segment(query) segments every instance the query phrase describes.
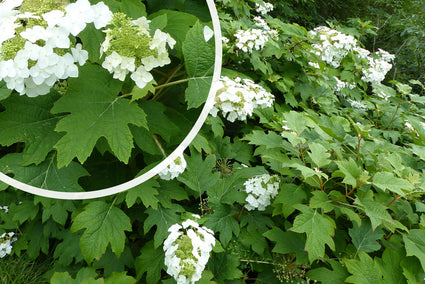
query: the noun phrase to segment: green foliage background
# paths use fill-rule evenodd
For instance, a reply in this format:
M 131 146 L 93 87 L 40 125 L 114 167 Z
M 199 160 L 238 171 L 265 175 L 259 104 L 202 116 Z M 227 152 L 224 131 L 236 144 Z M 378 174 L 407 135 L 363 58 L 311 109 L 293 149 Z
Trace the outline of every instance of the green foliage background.
M 275 10 L 265 17 L 270 26 L 280 32 L 278 38 L 268 41 L 264 49 L 249 54 L 233 52 L 231 48 L 224 48 L 223 74 L 251 78 L 272 92 L 276 99 L 274 107 L 258 111 L 247 121 L 230 123 L 219 117 L 210 117 L 185 154 L 188 169 L 175 180 L 167 181 L 156 178 L 126 192 L 98 200 L 82 201 L 53 200 L 31 195 L 0 185 L 0 205 L 9 205 L 9 213 L 0 210 L 0 232 L 15 231 L 18 236 L 13 253 L 31 260 L 51 259 L 52 265 L 44 277 L 49 283 L 175 283 L 165 272 L 162 244 L 171 225 L 186 219 L 190 212 L 203 216 L 200 223 L 213 230 L 218 242 L 199 283 L 405 283 L 425 283 L 425 205 L 423 201 L 425 156 L 424 104 L 422 78 L 423 22 L 419 16 L 423 9 L 419 1 L 350 1 L 290 0 L 274 2 Z M 137 89 L 129 82 L 118 82 L 100 68 L 95 54 L 80 71 L 80 78 L 69 80 L 65 95 L 53 89 L 49 95 L 32 98 L 11 93 L 1 84 L 0 141 L 0 170 L 26 183 L 52 190 L 75 191 L 99 189 L 129 180 L 157 163 L 181 141 L 197 116 L 208 92 L 211 79 L 214 49 L 212 41 L 204 42 L 202 26 L 211 24 L 204 0 L 157 1 L 107 1 L 110 7 L 137 17 L 146 14 L 155 26 L 164 30 L 177 40 L 171 66 L 164 67 L 156 74 L 157 86 L 152 85 L 144 90 Z M 361 80 L 361 64 L 350 54 L 338 68 L 332 68 L 321 62 L 319 71 L 308 64 L 319 60 L 311 52 L 312 39 L 308 37 L 307 30 L 326 23 L 333 27 L 354 36 L 371 51 L 382 48 L 396 54 L 396 64 L 383 86 L 373 86 L 389 95 L 388 101 L 373 94 L 370 86 Z M 241 190 L 246 179 L 268 172 L 280 175 L 281 183 L 278 195 L 266 211 L 247 211 L 244 207 L 246 194 Z M 237 30 L 252 27 L 256 1 L 217 1 L 223 33 L 232 42 Z M 90 29 L 80 38 L 85 47 L 94 55 L 101 39 Z M 335 76 L 356 84 L 356 88 L 335 92 Z M 366 111 L 352 107 L 347 99 L 359 100 L 368 107 Z M 406 128 L 406 121 L 412 125 L 413 131 Z M 283 124 L 292 131 L 282 131 Z

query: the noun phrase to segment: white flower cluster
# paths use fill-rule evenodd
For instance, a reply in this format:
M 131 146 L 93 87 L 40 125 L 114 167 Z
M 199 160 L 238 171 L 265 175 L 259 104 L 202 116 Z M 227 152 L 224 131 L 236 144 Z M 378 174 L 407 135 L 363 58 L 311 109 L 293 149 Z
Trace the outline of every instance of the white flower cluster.
M 355 48 L 357 44 L 357 40 L 352 36 L 341 33 L 337 31 L 324 26 L 315 28 L 313 31 L 309 31 L 310 35 L 319 37 L 319 43 L 311 45 L 315 49 L 315 54 L 321 58 L 325 62 L 329 64 L 335 68 L 338 68 L 342 59 L 351 51 Z
M 160 172 L 158 174 L 162 180 L 170 180 L 175 178 L 179 175 L 185 171 L 187 164 L 185 160 L 183 155 L 182 155 L 178 157 L 173 161 L 165 168 Z
M 12 245 L 17 239 L 17 237 L 14 237 L 15 233 L 14 232 L 11 232 L 7 233 L 3 233 L 0 237 L 0 258 L 4 258 L 5 256 L 10 254 L 12 250 Z
M 373 87 L 372 92 L 379 97 L 385 100 L 385 101 L 389 101 L 387 100 L 391 97 L 388 93 L 387 95 L 384 91 L 377 89 L 379 88 Z
M 169 34 L 157 29 L 152 37 L 150 33 L 149 23 L 152 22 L 145 17 L 142 17 L 135 20 L 131 20 L 120 18 L 127 23 L 119 23 L 123 26 L 115 26 L 114 28 L 105 30 L 106 35 L 105 40 L 101 46 L 101 52 L 107 55 L 101 67 L 106 69 L 112 74 L 114 78 L 124 81 L 127 74 L 131 73 L 130 77 L 136 84 L 139 88 L 143 88 L 154 79 L 150 72 L 154 68 L 161 67 L 170 63 L 171 61 L 168 54 L 167 45 L 172 49 L 176 42 Z M 126 38 L 132 30 L 136 37 L 134 38 Z M 124 41 L 127 45 L 130 41 L 130 46 L 121 46 Z M 131 54 L 128 56 L 124 53 Z
M 264 15 L 268 13 L 274 9 L 273 4 L 266 2 L 261 3 L 263 4 L 255 3 L 256 7 L 256 12 L 261 14 Z
M 6 213 L 8 213 L 9 209 L 9 207 L 7 206 L 0 206 L 0 210 L 2 210 Z
M 359 101 L 353 100 L 349 98 L 346 100 L 350 103 L 351 107 L 361 110 L 365 111 L 368 110 L 368 106 L 363 103 Z
M 247 116 L 251 116 L 254 109 L 270 107 L 274 104 L 274 96 L 259 85 L 254 83 L 251 79 L 243 79 L 236 77 L 234 81 L 225 76 L 222 76 L 218 84 L 218 90 L 216 96 L 214 105 L 210 112 L 212 116 L 216 116 L 219 110 L 221 111 L 228 121 L 233 122 L 237 119 L 240 120 L 246 120 Z
M 112 13 L 102 1 L 92 6 L 88 0 L 78 0 L 74 3 L 68 4 L 63 11 L 59 10 L 54 10 L 37 15 L 36 13 L 21 13 L 15 9 L 22 5 L 23 0 L 8 0 L 0 3 L 0 28 L 1 32 L 0 39 L 0 79 L 5 81 L 9 89 L 14 89 L 21 94 L 26 94 L 31 97 L 47 94 L 51 88 L 58 80 L 78 76 L 78 68 L 76 64 L 83 65 L 89 57 L 87 51 L 83 50 L 80 43 L 73 48 L 69 36 L 76 36 L 83 31 L 88 23 L 93 23 L 97 29 L 104 27 L 111 20 Z M 37 23 L 24 26 L 19 22 L 24 18 L 30 23 Z M 23 42 L 22 46 L 13 46 L 12 40 L 16 37 L 15 42 Z M 14 49 L 20 49 L 10 58 L 9 52 Z
M 195 221 L 188 219 L 181 224 L 183 225 L 176 224 L 172 225 L 168 230 L 170 234 L 164 242 L 163 248 L 165 252 L 165 264 L 167 267 L 167 273 L 175 278 L 178 284 L 183 284 L 194 283 L 200 279 L 203 271 L 208 261 L 212 248 L 215 244 L 214 232 L 206 227 L 202 227 Z
M 337 77 L 335 76 L 333 77 L 337 83 L 335 87 L 334 86 L 334 90 L 338 92 L 345 88 L 353 89 L 357 86 L 355 84 L 351 84 L 347 82 L 342 81 Z
M 277 175 L 272 176 L 268 174 L 264 174 L 251 178 L 244 183 L 245 191 L 249 194 L 245 200 L 249 203 L 245 205 L 246 209 L 250 211 L 254 209 L 257 209 L 261 211 L 265 210 L 267 206 L 271 204 L 271 199 L 275 197 L 278 193 L 279 185 L 279 179 Z
M 318 36 L 319 42 L 312 45 L 315 54 L 320 57 L 321 60 L 329 64 L 334 68 L 338 68 L 343 58 L 347 56 L 349 52 L 353 52 L 355 54 L 361 59 L 365 61 L 365 66 L 362 71 L 363 75 L 361 79 L 366 82 L 378 84 L 382 82 L 388 72 L 392 67 L 391 61 L 395 58 L 393 55 L 381 49 L 371 55 L 369 51 L 358 46 L 357 45 L 357 41 L 353 36 L 347 35 L 327 27 L 321 26 L 308 33 L 314 37 Z M 308 64 L 318 69 L 318 64 L 314 62 Z M 350 86 L 336 85 L 339 90 L 345 87 L 351 87 Z
M 235 46 L 242 51 L 252 53 L 253 50 L 259 50 L 263 49 L 265 45 L 269 40 L 271 38 L 275 38 L 278 34 L 276 30 L 272 30 L 269 26 L 265 21 L 265 20 L 260 17 L 254 17 L 254 24 L 259 28 L 250 28 L 247 30 L 240 30 L 234 35 L 236 38 L 236 42 Z
M 416 134 L 417 136 L 418 134 L 416 130 L 415 130 L 411 124 L 411 123 L 406 120 L 405 123 L 405 127 L 408 131 Z
M 363 81 L 372 83 L 379 84 L 385 79 L 385 77 L 389 70 L 391 70 L 392 66 L 391 62 L 394 60 L 395 56 L 381 49 L 379 49 L 375 54 L 376 57 L 367 57 L 369 68 L 362 70 L 363 74 L 362 78 Z

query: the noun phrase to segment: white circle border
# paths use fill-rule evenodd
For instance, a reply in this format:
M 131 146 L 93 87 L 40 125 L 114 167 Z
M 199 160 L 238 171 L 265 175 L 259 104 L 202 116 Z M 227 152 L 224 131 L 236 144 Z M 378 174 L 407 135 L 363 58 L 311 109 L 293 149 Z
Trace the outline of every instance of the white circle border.
M 32 194 L 44 197 L 57 199 L 70 200 L 81 200 L 99 198 L 108 196 L 128 190 L 141 184 L 156 175 L 166 167 L 179 156 L 180 156 L 193 140 L 203 125 L 212 107 L 213 107 L 217 84 L 220 78 L 222 62 L 222 41 L 221 30 L 217 10 L 213 0 L 206 0 L 212 20 L 215 43 L 215 62 L 212 82 L 208 97 L 199 117 L 188 134 L 177 148 L 167 157 L 152 169 L 142 175 L 124 183 L 111 187 L 94 191 L 80 192 L 68 192 L 49 190 L 40 188 L 23 183 L 12 178 L 0 172 L 0 181 L 1 181 L 13 187 Z

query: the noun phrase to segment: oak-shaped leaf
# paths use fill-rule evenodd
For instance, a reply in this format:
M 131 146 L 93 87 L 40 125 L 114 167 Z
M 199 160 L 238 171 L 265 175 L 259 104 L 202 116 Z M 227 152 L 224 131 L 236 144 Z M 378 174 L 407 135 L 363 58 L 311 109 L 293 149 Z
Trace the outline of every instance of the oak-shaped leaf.
M 20 165 L 23 157 L 23 153 L 11 153 L 0 159 L 0 171 L 5 174 L 12 174 L 15 179 L 21 182 L 34 186 L 48 190 L 72 192 L 77 192 L 83 190 L 77 181 L 80 177 L 88 175 L 87 171 L 80 165 L 74 162 L 63 168 L 59 169 L 57 166 L 56 160 L 54 155 L 50 155 L 44 162 L 38 165 L 32 165 L 24 167 Z
M 156 210 L 151 207 L 146 210 L 145 209 L 145 213 L 149 215 L 146 219 L 143 226 L 146 234 L 154 226 L 156 226 L 156 229 L 154 237 L 154 242 L 155 248 L 158 248 L 162 243 L 169 235 L 168 229 L 174 224 L 180 222 L 180 216 L 176 213 L 180 213 L 185 211 L 183 207 L 177 204 L 173 204 L 171 209 L 161 207 L 160 205 Z
M 67 132 L 58 142 L 55 146 L 58 153 L 58 166 L 61 167 L 68 165 L 75 157 L 83 164 L 90 155 L 97 141 L 102 137 L 106 138 L 111 149 L 116 157 L 121 161 L 127 163 L 133 147 L 133 137 L 128 124 L 132 124 L 139 126 L 147 127 L 146 115 L 136 102 L 130 102 L 129 100 L 118 95 L 122 86 L 122 82 L 112 79 L 111 75 L 105 70 L 97 65 L 91 64 L 87 64 L 80 69 L 79 78 L 69 78 L 67 94 L 57 101 L 52 109 L 52 113 L 71 113 L 59 121 L 55 130 L 59 132 Z
M 298 215 L 297 215 L 294 221 L 294 224 L 291 230 L 298 233 L 306 233 L 307 236 L 306 241 L 305 249 L 308 253 L 310 262 L 311 262 L 325 255 L 325 245 L 327 245 L 333 250 L 335 250 L 335 244 L 332 238 L 334 234 L 336 225 L 333 219 L 326 215 L 305 205 L 298 204 L 293 206 L 302 212 Z
M 203 25 L 198 21 L 187 33 L 186 37 L 183 43 L 183 53 L 185 60 L 185 67 L 190 78 L 187 90 L 185 95 L 189 108 L 196 108 L 203 104 L 206 100 L 211 87 L 215 58 L 214 45 L 209 43 L 204 40 Z
M 101 201 L 96 201 L 88 204 L 81 213 L 78 214 L 73 221 L 71 232 L 76 232 L 85 228 L 85 230 L 80 239 L 79 243 L 82 254 L 87 262 L 90 263 L 95 259 L 99 259 L 105 252 L 110 243 L 111 249 L 118 257 L 124 251 L 126 236 L 124 231 L 131 231 L 132 229 L 129 217 L 120 209 L 112 204 Z
M 379 284 L 387 283 L 381 278 L 383 277 L 379 267 L 378 263 L 373 259 L 365 252 L 362 251 L 358 253 L 359 259 L 345 259 L 343 260 L 347 269 L 352 275 L 348 277 L 345 281 L 347 283 L 364 284 L 375 283 Z
M 162 269 L 166 269 L 164 262 L 165 255 L 162 247 L 155 248 L 153 241 L 148 241 L 141 250 L 141 254 L 136 259 L 135 263 L 135 267 L 137 275 L 137 279 L 140 280 L 146 271 L 146 283 L 158 283 L 161 277 L 161 273 Z
M 56 94 L 51 93 L 49 95 L 32 98 L 25 96 L 14 95 L 1 102 L 6 111 L 0 112 L 0 145 L 9 146 L 15 143 L 21 142 L 25 143 L 21 164 L 28 165 L 33 163 L 38 164 L 44 160 L 49 152 L 53 150 L 53 147 L 61 137 L 62 135 L 54 131 L 55 127 L 61 116 L 52 115 L 50 112 L 54 102 L 60 97 Z

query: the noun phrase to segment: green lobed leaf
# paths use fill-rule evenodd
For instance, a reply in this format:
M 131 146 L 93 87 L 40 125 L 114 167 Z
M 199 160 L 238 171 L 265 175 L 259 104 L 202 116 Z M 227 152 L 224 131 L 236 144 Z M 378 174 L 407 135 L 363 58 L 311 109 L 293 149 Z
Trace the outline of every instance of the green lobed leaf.
M 175 121 L 171 118 L 169 116 L 167 112 L 167 107 L 161 103 L 154 101 L 150 100 L 142 103 L 141 108 L 146 114 L 146 116 L 149 133 L 152 137 L 152 134 L 157 134 L 161 136 L 167 143 L 170 143 L 172 139 L 181 134 L 181 129 L 177 126 Z M 144 141 L 136 141 L 137 145 L 144 151 Z
M 35 195 L 34 200 L 35 204 L 39 202 L 43 205 L 42 218 L 42 223 L 46 222 L 50 217 L 56 222 L 64 226 L 68 218 L 69 212 L 73 212 L 76 208 L 74 204 L 74 201 L 70 200 L 58 200 L 36 196 Z
M 320 168 L 328 165 L 331 161 L 330 159 L 329 159 L 331 155 L 328 153 L 328 149 L 327 149 L 322 145 L 318 143 L 310 143 L 309 146 L 310 151 L 308 153 L 309 157 L 310 157 L 315 165 Z
M 105 137 L 111 149 L 120 161 L 127 162 L 130 156 L 133 145 L 133 137 L 129 128 L 129 124 L 133 124 L 139 126 L 147 127 L 146 114 L 135 102 L 131 103 L 127 99 L 118 97 L 122 84 L 120 81 L 111 79 L 111 75 L 105 70 L 99 66 L 91 64 L 87 64 L 80 68 L 79 79 L 68 79 L 68 93 L 57 101 L 52 109 L 52 113 L 71 113 L 57 123 L 56 132 L 67 132 L 58 142 L 55 146 L 58 153 L 58 164 L 59 168 L 67 165 L 71 162 L 73 158 L 77 157 L 81 163 L 84 163 L 91 153 L 96 143 L 101 137 Z
M 371 192 L 362 196 L 358 195 L 354 203 L 361 206 L 370 220 L 374 231 L 381 224 L 392 231 L 393 231 L 397 228 L 407 231 L 406 227 L 396 220 L 394 220 L 387 210 L 387 206 L 381 203 L 380 203 L 373 199 L 373 193 Z
M 382 255 L 382 258 L 376 258 L 375 260 L 379 265 L 381 271 L 383 275 L 383 278 L 386 283 L 398 283 L 402 284 L 407 283 L 405 278 L 403 274 L 403 269 L 401 265 L 402 260 L 406 259 L 404 250 L 401 246 L 398 250 L 394 250 L 391 246 L 385 249 Z
M 292 214 L 295 210 L 294 205 L 303 203 L 307 199 L 307 195 L 301 186 L 293 184 L 281 184 L 279 192 L 273 203 L 274 208 L 273 215 L 276 215 L 282 213 L 285 218 Z
M 414 256 L 418 258 L 422 266 L 422 268 L 425 272 L 425 230 L 416 229 L 412 229 L 408 234 L 403 234 L 403 240 L 405 244 L 406 252 L 407 256 Z
M 70 276 L 68 272 L 55 272 L 50 280 L 50 284 L 72 284 L 93 283 L 103 283 L 103 279 L 99 282 L 88 282 L 91 281 L 95 281 L 94 277 L 98 276 L 93 268 L 83 268 L 78 271 L 76 278 L 74 279 Z
M 5 99 L 9 97 L 12 92 L 12 90 L 8 89 L 5 82 L 3 80 L 1 81 L 0 82 L 0 101 Z
M 264 251 L 268 248 L 268 244 L 263 234 L 270 229 L 273 225 L 273 221 L 268 217 L 261 214 L 257 211 L 249 211 L 241 215 L 240 222 L 241 227 L 244 227 L 246 224 L 246 228 L 243 228 L 239 237 L 238 238 L 242 244 L 246 247 L 250 248 L 259 255 L 263 255 Z
M 238 268 L 240 262 L 238 256 L 227 253 L 221 253 L 217 254 L 213 254 L 210 259 L 207 265 L 207 269 L 211 270 L 214 275 L 214 279 L 216 279 L 218 283 L 223 283 L 227 280 L 237 279 L 242 277 L 243 275 L 241 271 Z
M 147 283 L 157 283 L 161 277 L 161 270 L 166 268 L 164 262 L 164 258 L 165 256 L 162 247 L 155 248 L 153 240 L 145 244 L 141 250 L 140 255 L 136 258 L 135 265 L 136 270 L 137 274 L 137 280 L 140 280 L 146 271 L 146 279 Z
M 35 219 L 39 211 L 40 206 L 35 204 L 30 200 L 23 200 L 21 204 L 17 205 L 13 204 L 10 205 L 9 210 L 10 214 L 13 216 L 12 219 L 13 221 L 17 221 L 21 224 L 22 224 L 26 221 Z
M 129 268 L 134 268 L 134 258 L 131 251 L 130 247 L 126 246 L 123 253 L 118 257 L 109 249 L 107 249 L 104 255 L 97 261 L 93 262 L 92 267 L 97 270 L 102 269 L 103 275 L 105 277 L 109 277 L 114 273 L 123 271 Z
M 226 247 L 233 235 L 238 236 L 240 232 L 240 227 L 234 216 L 238 211 L 234 207 L 227 205 L 214 202 L 214 203 L 210 202 L 210 206 L 212 206 L 215 212 L 209 215 L 208 214 L 208 219 L 205 223 L 205 226 L 217 233 L 218 232 L 220 233 L 219 238 L 221 243 Z
M 349 283 L 362 284 L 368 284 L 372 283 L 381 284 L 387 283 L 382 280 L 382 274 L 376 261 L 373 260 L 367 253 L 363 252 L 358 252 L 359 259 L 345 259 L 343 260 L 345 264 L 347 269 L 352 275 L 347 278 L 345 282 Z
M 113 272 L 111 276 L 107 277 L 104 282 L 106 284 L 114 284 L 118 283 L 123 284 L 134 284 L 138 281 L 132 277 L 127 275 L 127 272 L 123 271 L 124 272 Z
M 379 172 L 374 175 L 373 180 L 373 184 L 379 188 L 383 190 L 388 190 L 400 195 L 404 195 L 405 193 L 413 190 L 414 186 L 408 181 L 404 179 L 395 177 L 393 173 L 387 172 Z
M 28 239 L 28 245 L 27 254 L 30 260 L 34 260 L 40 255 L 40 251 L 44 253 L 44 254 L 48 254 L 49 250 L 49 241 L 50 233 L 47 231 L 49 227 L 49 223 L 43 225 L 40 220 L 29 224 L 25 229 L 26 234 L 24 237 Z
M 129 217 L 120 209 L 113 205 L 102 201 L 95 201 L 88 204 L 81 213 L 78 214 L 74 219 L 71 228 L 71 232 L 76 232 L 85 228 L 85 230 L 80 239 L 80 248 L 85 260 L 90 263 L 95 259 L 99 259 L 105 252 L 109 243 L 111 247 L 111 250 L 115 253 L 117 257 L 124 251 L 125 241 L 126 240 L 125 231 L 131 231 L 132 229 Z
M 62 135 L 54 131 L 56 124 L 63 116 L 53 115 L 49 112 L 54 103 L 59 97 L 57 94 L 50 93 L 49 95 L 32 98 L 25 96 L 14 95 L 1 102 L 5 109 L 0 115 L 0 144 L 4 146 L 9 146 L 15 143 L 21 142 L 25 143 L 21 164 L 25 166 L 33 163 L 38 164 L 44 161 L 49 152 L 53 150 L 53 147 L 61 137 Z
M 156 197 L 164 208 L 172 208 L 173 206 L 172 200 L 182 201 L 183 200 L 188 200 L 189 198 L 186 190 L 176 181 L 166 181 L 158 180 L 160 186 L 158 189 L 159 195 Z
M 371 224 L 369 220 L 366 219 L 362 221 L 361 226 L 353 225 L 353 228 L 349 228 L 349 234 L 355 247 L 357 248 L 357 252 L 362 251 L 367 252 L 367 253 L 376 251 L 380 249 L 381 245 L 376 241 L 382 238 L 384 234 L 382 230 L 378 227 L 377 229 L 373 230 Z
M 313 208 L 322 208 L 325 213 L 332 211 L 334 208 L 334 206 L 328 196 L 328 194 L 322 191 L 316 191 L 312 192 L 313 195 L 310 201 L 310 207 Z
M 137 19 L 143 16 L 147 16 L 145 4 L 140 1 L 136 0 L 127 0 L 125 1 L 121 1 L 120 7 L 120 11 L 122 12 L 128 16 L 134 19 Z
M 146 233 L 154 226 L 156 226 L 156 229 L 154 237 L 154 245 L 157 249 L 169 235 L 168 229 L 174 224 L 180 222 L 180 216 L 177 214 L 185 211 L 184 208 L 177 204 L 173 204 L 170 209 L 159 206 L 156 210 L 152 208 L 149 208 L 144 212 L 149 215 L 146 219 L 143 226 L 145 233 Z
M 347 271 L 347 270 L 340 262 L 333 260 L 330 259 L 326 261 L 331 265 L 332 269 L 331 271 L 330 269 L 323 267 L 321 267 L 313 269 L 307 272 L 306 276 L 310 279 L 314 280 L 319 281 L 323 284 L 328 284 L 343 283 L 346 278 L 350 275 Z
M 220 179 L 218 183 L 207 190 L 207 193 L 211 201 L 212 199 L 219 201 L 223 204 L 227 204 L 231 205 L 236 202 L 241 203 L 245 203 L 246 194 L 244 191 L 244 184 L 248 179 L 258 175 L 261 175 L 269 173 L 262 167 L 255 167 L 251 168 L 247 168 L 237 169 L 231 176 L 224 178 Z
M 332 250 L 335 250 L 335 244 L 332 238 L 334 234 L 336 225 L 333 219 L 326 215 L 320 213 L 307 206 L 298 204 L 294 206 L 296 209 L 301 211 L 301 214 L 297 215 L 294 221 L 294 226 L 290 229 L 294 232 L 307 234 L 305 249 L 308 253 L 310 262 L 325 256 L 325 247 L 326 243 Z
M 198 21 L 188 32 L 183 43 L 183 52 L 186 70 L 189 77 L 189 83 L 185 95 L 189 108 L 196 108 L 202 105 L 206 100 L 211 87 L 212 79 L 212 75 L 214 70 L 215 56 L 215 52 L 214 45 L 209 43 L 205 42 L 203 32 L 203 25 Z
M 82 43 L 83 47 L 88 53 L 88 60 L 93 63 L 97 63 L 101 64 L 102 63 L 100 50 L 100 46 L 105 39 L 105 33 L 100 30 L 95 28 L 94 24 L 89 23 L 85 29 L 81 32 L 78 35 Z
M 132 92 L 131 90 L 130 94 L 132 98 L 131 101 L 133 101 L 141 99 L 145 97 L 150 94 L 154 95 L 156 90 L 154 86 L 154 84 L 156 84 L 157 83 L 153 80 L 148 83 L 147 83 L 145 87 L 141 88 L 140 89 L 137 85 L 133 87 Z
M 83 261 L 83 257 L 80 250 L 79 246 L 80 234 L 76 233 L 72 234 L 69 230 L 65 230 L 58 236 L 62 241 L 56 245 L 53 255 L 57 262 L 61 265 L 66 266 L 70 265 L 74 260 L 76 264 L 77 263 Z
M 37 166 L 34 165 L 22 167 L 21 164 L 23 153 L 11 153 L 0 159 L 0 170 L 5 174 L 13 174 L 14 178 L 24 183 L 44 189 L 58 191 L 73 192 L 82 191 L 81 187 L 78 183 L 79 178 L 88 174 L 86 170 L 80 165 L 78 163 L 72 162 L 66 167 L 58 169 L 55 157 L 52 155 L 47 158 L 44 162 Z
M 306 240 L 304 236 L 290 231 L 285 232 L 279 228 L 275 226 L 270 230 L 262 234 L 270 240 L 276 243 L 272 250 L 273 252 L 281 254 L 298 253 L 296 254 L 305 253 L 304 249 L 305 247 Z
M 345 183 L 350 185 L 354 187 L 357 186 L 358 180 L 362 174 L 362 170 L 354 160 L 350 157 L 348 160 L 340 161 L 336 161 L 337 164 L 339 168 L 344 175 L 345 177 L 343 181 Z
M 279 135 L 274 132 L 270 131 L 267 133 L 263 131 L 259 130 L 255 130 L 251 133 L 244 136 L 243 140 L 248 140 L 250 144 L 259 145 L 263 145 L 267 147 L 268 149 L 275 148 L 281 148 L 283 145 L 283 138 Z
M 401 266 L 403 271 L 403 275 L 405 276 L 408 281 L 408 283 L 417 284 L 422 283 L 425 278 L 425 273 L 420 262 L 419 261 L 416 257 L 405 257 L 401 262 Z
M 126 203 L 128 208 L 132 207 L 136 202 L 139 198 L 147 209 L 150 205 L 153 209 L 157 209 L 159 200 L 158 201 L 157 195 L 159 194 L 157 188 L 159 187 L 159 183 L 153 179 L 149 179 L 143 183 L 127 191 L 126 196 Z
M 196 151 L 192 151 L 191 156 L 186 156 L 187 165 L 186 169 L 182 174 L 177 177 L 178 180 L 186 185 L 198 195 L 202 195 L 205 191 L 217 184 L 219 177 L 219 173 L 214 173 L 212 172 L 216 164 L 216 159 L 214 155 L 208 155 L 203 161 L 202 155 Z

